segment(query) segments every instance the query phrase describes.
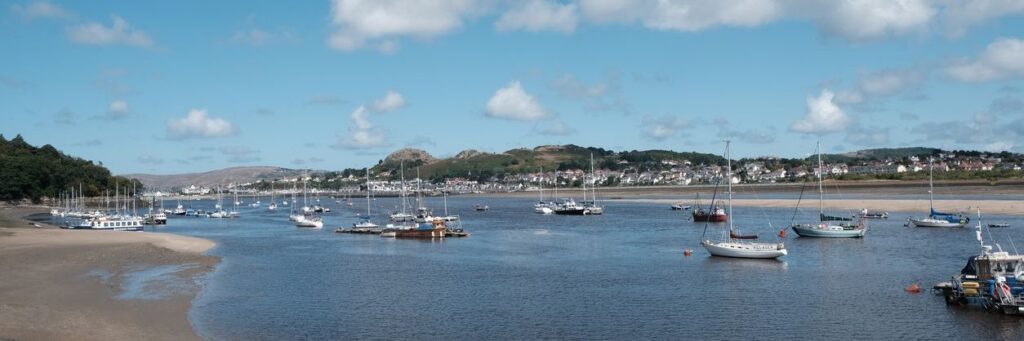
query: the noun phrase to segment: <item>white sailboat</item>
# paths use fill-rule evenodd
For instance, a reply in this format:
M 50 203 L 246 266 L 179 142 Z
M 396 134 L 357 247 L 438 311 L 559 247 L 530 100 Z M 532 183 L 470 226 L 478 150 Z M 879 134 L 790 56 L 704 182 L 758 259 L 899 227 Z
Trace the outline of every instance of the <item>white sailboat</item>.
M 819 203 L 819 222 L 816 224 L 795 224 L 790 227 L 800 236 L 806 237 L 841 238 L 856 238 L 863 237 L 867 230 L 863 217 L 858 224 L 844 223 L 846 221 L 852 221 L 852 218 L 829 216 L 824 214 L 823 201 L 824 203 L 823 181 L 824 169 L 822 166 L 820 147 L 820 140 L 817 145 L 818 177 Z
M 271 201 L 269 205 L 268 206 L 268 211 L 275 211 L 277 210 L 278 206 L 275 199 L 274 185 L 274 181 L 271 181 Z
M 543 190 L 543 181 L 544 174 L 542 166 L 540 169 L 541 178 L 539 182 L 539 198 L 538 202 L 534 205 L 534 209 L 535 213 L 547 215 L 553 214 L 552 203 L 546 202 L 544 201 Z
M 934 208 L 933 163 L 933 159 L 929 157 L 929 200 L 930 212 L 928 216 L 924 218 L 909 218 L 910 222 L 917 227 L 963 227 L 969 222 L 969 218 L 961 214 L 955 214 L 938 212 Z
M 591 167 L 589 177 L 592 182 L 591 191 L 592 189 L 592 196 L 590 201 L 586 201 L 585 194 L 584 197 L 584 201 L 580 203 L 587 209 L 589 215 L 599 215 L 603 214 L 603 207 L 598 204 L 597 197 L 597 183 L 594 174 L 595 174 L 594 165 L 593 152 L 590 155 L 590 165 Z M 586 182 L 584 180 L 584 185 Z
M 369 167 L 366 170 L 366 193 L 367 209 L 366 214 L 361 221 L 353 224 L 353 228 L 364 229 L 375 229 L 380 227 L 371 221 L 371 189 L 369 171 Z
M 400 174 L 401 188 L 400 196 L 401 206 L 401 211 L 392 213 L 389 217 L 392 222 L 403 222 L 414 221 L 415 216 L 409 213 L 408 212 L 407 202 L 408 200 L 406 192 L 406 184 L 404 176 L 404 159 L 400 163 L 400 168 L 401 176 Z
M 748 237 L 735 235 L 733 225 L 734 219 L 729 219 L 729 228 L 728 233 L 722 232 L 723 236 L 720 241 L 713 241 L 702 236 L 701 245 L 713 256 L 739 258 L 764 259 L 772 259 L 787 255 L 787 251 L 783 242 L 775 243 L 769 243 L 753 242 L 747 241 Z M 728 185 L 728 206 L 729 210 L 728 214 L 734 216 L 732 208 L 732 196 L 731 181 L 732 177 L 730 151 L 730 141 L 726 141 L 726 149 L 725 156 L 727 160 L 727 174 L 726 181 Z M 705 232 L 706 234 L 707 225 L 705 225 Z

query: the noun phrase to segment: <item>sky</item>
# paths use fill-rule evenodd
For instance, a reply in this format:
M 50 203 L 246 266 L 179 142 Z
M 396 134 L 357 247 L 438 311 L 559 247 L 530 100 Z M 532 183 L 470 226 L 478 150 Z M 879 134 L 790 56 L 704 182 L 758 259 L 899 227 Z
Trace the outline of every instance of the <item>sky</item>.
M 722 153 L 722 140 L 732 140 L 734 157 L 809 155 L 819 139 L 827 152 L 909 146 L 1024 152 L 1024 0 L 726 0 L 716 1 L 528 0 L 522 1 L 474 0 L 192 1 L 15 1 L 0 1 L 0 131 L 8 139 L 19 133 L 33 145 L 51 144 L 69 154 L 104 163 L 113 172 L 171 174 L 252 165 L 321 169 L 361 168 L 372 165 L 392 151 L 404 147 L 420 148 L 444 158 L 467 148 L 490 152 L 552 144 L 573 144 L 617 150 L 661 149 Z

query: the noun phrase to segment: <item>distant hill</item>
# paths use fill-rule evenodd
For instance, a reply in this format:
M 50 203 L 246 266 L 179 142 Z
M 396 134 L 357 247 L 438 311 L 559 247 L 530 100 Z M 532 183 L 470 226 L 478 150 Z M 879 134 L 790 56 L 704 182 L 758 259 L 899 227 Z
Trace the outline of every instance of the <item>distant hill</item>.
M 205 186 L 226 185 L 230 183 L 247 183 L 262 179 L 275 179 L 299 176 L 306 174 L 322 173 L 323 171 L 300 170 L 265 166 L 253 166 L 251 167 L 235 167 L 199 173 L 193 173 L 166 175 L 142 174 L 126 174 L 122 176 L 138 179 L 150 189 L 167 190 L 185 187 L 190 185 Z
M 571 145 L 546 145 L 531 149 L 525 148 L 512 149 L 501 153 L 488 153 L 470 149 L 461 152 L 450 158 L 436 159 L 424 151 L 404 149 L 391 154 L 381 163 L 374 167 L 374 173 L 389 172 L 397 175 L 402 160 L 404 160 L 407 178 L 414 177 L 418 165 L 421 177 L 427 179 L 438 179 L 460 177 L 475 179 L 486 178 L 496 175 L 529 172 L 577 169 L 588 169 L 590 165 L 590 158 L 593 154 L 595 168 L 619 170 L 628 167 L 638 167 L 644 170 L 664 169 L 669 167 L 664 161 L 673 161 L 677 163 L 687 161 L 693 164 L 725 164 L 725 159 L 719 155 L 690 152 L 679 152 L 663 150 L 629 151 L 617 152 L 600 148 Z
M 0 134 L 0 200 L 9 201 L 28 199 L 37 202 L 44 198 L 56 198 L 74 188 L 76 193 L 80 191 L 87 196 L 101 196 L 107 191 L 114 194 L 116 185 L 120 186 L 123 194 L 125 186 L 131 187 L 131 179 L 113 176 L 102 164 L 67 155 L 48 144 L 38 147 L 30 145 L 19 134 L 9 141 Z M 143 187 L 137 185 L 135 189 L 142 191 Z

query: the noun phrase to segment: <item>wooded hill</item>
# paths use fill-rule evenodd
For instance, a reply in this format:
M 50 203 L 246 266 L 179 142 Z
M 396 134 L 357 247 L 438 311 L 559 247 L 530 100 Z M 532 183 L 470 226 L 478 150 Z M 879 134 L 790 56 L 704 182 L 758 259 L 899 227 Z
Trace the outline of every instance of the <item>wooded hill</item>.
M 124 177 L 112 176 L 108 169 L 91 161 L 67 155 L 48 144 L 41 147 L 35 147 L 29 144 L 19 135 L 8 141 L 4 136 L 0 134 L 0 201 L 14 201 L 26 199 L 38 202 L 44 198 L 54 198 L 74 187 L 77 193 L 80 184 L 85 196 L 99 196 L 108 190 L 113 193 L 117 182 L 122 188 L 131 187 L 132 180 Z M 136 190 L 140 193 L 144 190 L 143 185 L 136 181 Z

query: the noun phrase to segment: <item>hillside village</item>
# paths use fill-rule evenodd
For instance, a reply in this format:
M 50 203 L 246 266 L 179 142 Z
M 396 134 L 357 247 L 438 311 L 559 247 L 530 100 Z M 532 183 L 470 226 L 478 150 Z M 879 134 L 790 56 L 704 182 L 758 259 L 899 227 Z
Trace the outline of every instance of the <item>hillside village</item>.
M 459 176 L 447 178 L 422 176 L 423 180 L 416 179 L 414 166 L 406 168 L 405 191 L 468 193 L 501 192 L 591 186 L 611 187 L 618 186 L 678 186 L 716 184 L 727 175 L 725 164 L 695 163 L 683 158 L 666 158 L 633 162 L 604 155 L 600 164 L 591 175 L 588 167 L 579 167 L 580 162 L 570 163 L 578 167 L 566 167 L 564 162 L 547 170 L 498 172 L 488 177 Z M 1021 176 L 1024 165 L 1021 155 L 1009 153 L 988 153 L 968 151 L 936 151 L 930 155 L 913 155 L 884 157 L 841 154 L 827 155 L 820 171 L 815 167 L 816 159 L 785 159 L 774 157 L 761 157 L 734 161 L 733 183 L 756 183 L 760 184 L 794 182 L 810 180 L 821 172 L 825 177 L 844 180 L 887 179 L 919 179 L 927 177 L 930 159 L 937 178 L 987 178 L 991 176 Z M 350 169 L 340 172 L 309 172 L 304 175 L 257 179 L 253 181 L 223 184 L 222 192 L 265 192 L 272 187 L 282 194 L 301 190 L 305 182 L 311 193 L 330 192 L 361 192 L 366 186 L 365 171 Z M 370 187 L 377 195 L 396 195 L 402 191 L 403 186 L 397 169 L 376 167 L 371 172 Z M 410 157 L 409 165 L 428 165 L 438 162 L 425 152 L 404 150 L 392 154 L 387 161 L 382 160 L 381 165 L 401 157 Z M 181 195 L 207 195 L 216 193 L 217 187 L 191 185 L 178 189 Z M 468 162 L 485 154 L 463 152 L 461 157 Z

